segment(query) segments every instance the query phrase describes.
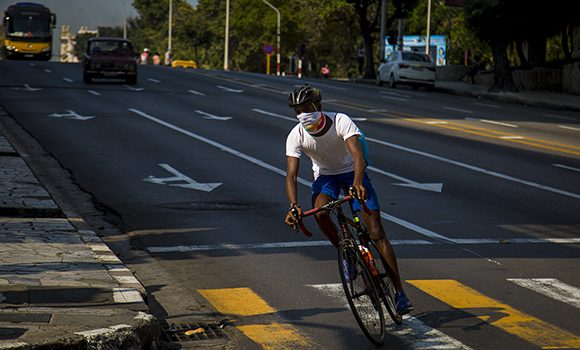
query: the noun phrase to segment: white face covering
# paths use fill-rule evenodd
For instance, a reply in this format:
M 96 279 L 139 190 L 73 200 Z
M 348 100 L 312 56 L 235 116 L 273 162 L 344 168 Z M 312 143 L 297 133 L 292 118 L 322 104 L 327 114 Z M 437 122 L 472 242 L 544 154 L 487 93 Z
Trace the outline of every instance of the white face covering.
M 307 132 L 311 134 L 316 134 L 324 128 L 325 124 L 325 119 L 323 114 L 319 111 L 312 112 L 300 113 L 297 117 Z

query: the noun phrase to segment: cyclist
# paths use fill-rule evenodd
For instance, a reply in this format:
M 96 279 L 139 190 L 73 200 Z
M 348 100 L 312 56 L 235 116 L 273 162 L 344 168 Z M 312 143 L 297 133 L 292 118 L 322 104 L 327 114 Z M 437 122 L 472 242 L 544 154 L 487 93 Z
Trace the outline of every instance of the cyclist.
M 362 213 L 371 239 L 375 242 L 383 259 L 387 262 L 387 268 L 394 281 L 396 292 L 397 311 L 401 314 L 407 314 L 413 307 L 403 290 L 394 250 L 387 238 L 381 223 L 378 197 L 365 170 L 368 164 L 362 149 L 366 147 L 366 142 L 361 146 L 359 139 L 362 135 L 356 125 L 346 114 L 322 112 L 320 89 L 306 85 L 296 89 L 289 95 L 288 105 L 293 108 L 299 122 L 289 133 L 286 143 L 287 169 L 286 182 L 286 191 L 290 206 L 284 223 L 295 228 L 302 214 L 297 195 L 297 176 L 302 152 L 311 158 L 315 181 L 312 185 L 312 207 L 319 207 L 338 197 L 342 188 L 353 186 L 356 191 L 358 199 L 354 203 L 355 210 L 360 210 L 360 201 L 364 201 L 372 214 Z M 320 229 L 335 247 L 339 245 L 337 228 L 332 222 L 328 212 L 322 211 L 314 215 Z M 298 211 L 298 219 L 291 213 L 294 208 Z

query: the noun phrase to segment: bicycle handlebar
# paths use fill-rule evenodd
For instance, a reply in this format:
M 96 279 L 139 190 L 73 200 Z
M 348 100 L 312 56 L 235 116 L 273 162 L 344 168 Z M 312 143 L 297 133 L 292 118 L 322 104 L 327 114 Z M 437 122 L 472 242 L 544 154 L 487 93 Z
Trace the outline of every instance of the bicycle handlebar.
M 305 226 L 302 221 L 303 217 L 311 216 L 323 210 L 330 210 L 347 202 L 355 198 L 354 194 L 356 194 L 353 187 L 349 188 L 350 194 L 342 198 L 328 203 L 324 205 L 319 207 L 313 208 L 303 213 L 298 222 L 298 226 L 305 236 L 312 237 L 313 235 Z M 369 215 L 373 212 L 365 205 L 364 201 L 359 201 L 364 212 Z M 296 218 L 298 213 L 296 208 L 292 208 L 292 213 Z

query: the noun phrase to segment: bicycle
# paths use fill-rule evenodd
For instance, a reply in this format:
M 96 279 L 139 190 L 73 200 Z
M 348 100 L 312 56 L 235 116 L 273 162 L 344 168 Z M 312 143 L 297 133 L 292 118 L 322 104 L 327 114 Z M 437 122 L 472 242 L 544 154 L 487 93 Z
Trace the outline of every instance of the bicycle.
M 394 284 L 386 269 L 387 264 L 379 253 L 375 244 L 371 239 L 364 224 L 353 207 L 353 201 L 357 195 L 351 187 L 343 198 L 332 201 L 320 207 L 311 209 L 303 213 L 302 218 L 310 216 L 324 210 L 330 211 L 335 217 L 338 225 L 339 241 L 338 256 L 339 270 L 343 287 L 349 304 L 356 320 L 366 337 L 374 344 L 379 346 L 383 344 L 386 331 L 386 324 L 383 306 L 396 324 L 402 324 L 402 316 L 396 311 L 395 292 Z M 305 235 L 311 237 L 312 233 L 306 228 L 300 218 L 298 226 Z M 342 206 L 345 202 L 349 203 L 352 218 L 343 213 Z M 371 211 L 362 202 L 362 207 L 365 212 Z M 376 256 L 380 257 L 381 264 L 377 264 Z M 293 208 L 293 215 L 297 217 L 297 211 Z

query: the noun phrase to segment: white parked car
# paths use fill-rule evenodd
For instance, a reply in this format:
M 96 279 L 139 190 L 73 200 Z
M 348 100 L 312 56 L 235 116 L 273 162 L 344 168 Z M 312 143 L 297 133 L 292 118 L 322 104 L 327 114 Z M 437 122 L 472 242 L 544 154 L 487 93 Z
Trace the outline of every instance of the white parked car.
M 384 82 L 389 82 L 390 88 L 395 88 L 397 84 L 404 84 L 411 85 L 413 89 L 418 89 L 421 85 L 430 90 L 434 87 L 435 79 L 435 64 L 428 55 L 423 53 L 407 51 L 395 51 L 387 57 L 386 61 L 382 62 L 379 67 L 377 73 L 377 85 L 382 86 Z

